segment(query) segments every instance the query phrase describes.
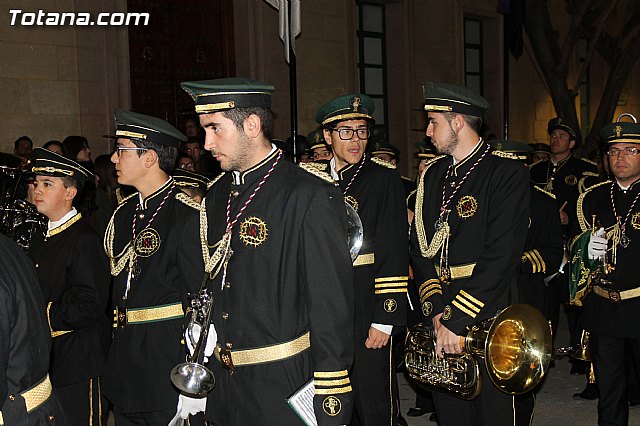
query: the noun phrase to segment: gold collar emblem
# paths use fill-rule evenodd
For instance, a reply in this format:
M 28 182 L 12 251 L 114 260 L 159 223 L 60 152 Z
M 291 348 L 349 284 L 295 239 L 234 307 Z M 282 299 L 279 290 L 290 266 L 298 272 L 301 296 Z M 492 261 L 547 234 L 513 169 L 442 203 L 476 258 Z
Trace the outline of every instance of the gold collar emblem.
M 264 243 L 267 239 L 268 235 L 268 231 L 266 223 L 258 217 L 250 216 L 240 223 L 239 236 L 241 241 L 247 246 L 251 246 L 256 247 Z
M 134 250 L 136 255 L 142 257 L 149 257 L 153 255 L 159 248 L 161 243 L 161 239 L 159 233 L 155 229 L 151 228 L 144 228 L 136 238 L 134 244 Z
M 341 411 L 341 402 L 337 397 L 333 396 L 329 396 L 324 399 L 322 405 L 324 410 L 326 414 L 332 417 L 338 415 Z
M 357 97 L 352 98 L 351 103 L 353 113 L 354 112 L 359 112 L 359 109 L 361 104 L 361 100 L 360 98 L 356 96 Z

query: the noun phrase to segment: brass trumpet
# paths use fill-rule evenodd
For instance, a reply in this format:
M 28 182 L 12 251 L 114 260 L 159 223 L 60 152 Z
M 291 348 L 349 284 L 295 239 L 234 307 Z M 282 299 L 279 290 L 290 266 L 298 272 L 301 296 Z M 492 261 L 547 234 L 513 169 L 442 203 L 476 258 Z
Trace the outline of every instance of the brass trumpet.
M 215 378 L 211 370 L 204 366 L 205 351 L 209 332 L 209 326 L 211 317 L 213 301 L 211 295 L 205 290 L 204 285 L 199 291 L 198 295 L 191 300 L 191 318 L 186 330 L 187 337 L 194 348 L 193 355 L 187 358 L 187 362 L 179 364 L 172 369 L 170 377 L 173 384 L 181 391 L 186 394 L 199 397 L 204 397 L 212 390 L 215 385 Z M 200 327 L 200 335 L 196 342 L 193 330 L 196 325 Z

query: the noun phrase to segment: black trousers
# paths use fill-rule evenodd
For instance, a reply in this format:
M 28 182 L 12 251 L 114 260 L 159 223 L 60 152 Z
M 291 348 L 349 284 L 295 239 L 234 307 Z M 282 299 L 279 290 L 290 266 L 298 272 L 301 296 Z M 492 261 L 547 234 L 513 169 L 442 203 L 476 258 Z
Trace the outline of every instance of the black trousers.
M 351 372 L 351 381 L 354 393 L 354 412 L 351 424 L 353 426 L 398 425 L 399 408 L 398 387 L 392 356 L 393 346 L 393 339 L 390 338 L 388 345 L 380 349 L 367 349 L 364 345 L 364 340 L 356 344 L 353 366 Z
M 630 339 L 603 335 L 591 332 L 589 349 L 593 360 L 595 373 L 600 393 L 598 404 L 598 425 L 627 425 L 629 416 L 627 371 L 640 371 L 640 339 Z M 625 349 L 630 353 L 629 364 L 625 364 Z
M 504 393 L 494 386 L 487 374 L 484 361 L 479 361 L 481 366 L 482 389 L 478 397 L 469 401 L 457 397 L 447 393 L 433 391 L 433 397 L 439 426 L 498 426 L 529 425 L 528 419 L 524 416 L 519 416 L 516 411 L 521 405 L 515 403 L 514 396 Z
M 82 382 L 64 386 L 54 387 L 54 392 L 57 398 L 64 410 L 68 425 L 73 426 L 85 426 L 91 424 L 96 426 L 107 425 L 108 406 L 106 400 L 103 396 L 100 389 L 100 378 L 96 377 Z

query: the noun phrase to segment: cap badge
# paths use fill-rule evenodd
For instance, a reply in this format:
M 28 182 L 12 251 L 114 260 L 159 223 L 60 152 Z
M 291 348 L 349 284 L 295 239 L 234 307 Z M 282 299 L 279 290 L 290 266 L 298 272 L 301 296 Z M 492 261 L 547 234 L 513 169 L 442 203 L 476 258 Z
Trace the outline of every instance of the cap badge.
M 361 101 L 360 97 L 357 97 L 357 96 L 353 98 L 352 99 L 350 103 L 352 107 L 353 112 L 359 112 L 360 104 L 361 106 Z
M 337 397 L 333 396 L 329 396 L 324 399 L 322 405 L 324 410 L 326 414 L 332 417 L 338 415 L 341 410 L 341 402 Z
M 247 246 L 251 246 L 256 247 L 264 243 L 267 239 L 268 235 L 268 231 L 266 223 L 258 217 L 252 216 L 244 220 L 240 225 L 239 236 L 241 241 Z
M 615 129 L 615 136 L 617 137 L 621 137 L 622 133 L 622 127 L 618 125 L 619 126 L 615 126 L 614 131 Z

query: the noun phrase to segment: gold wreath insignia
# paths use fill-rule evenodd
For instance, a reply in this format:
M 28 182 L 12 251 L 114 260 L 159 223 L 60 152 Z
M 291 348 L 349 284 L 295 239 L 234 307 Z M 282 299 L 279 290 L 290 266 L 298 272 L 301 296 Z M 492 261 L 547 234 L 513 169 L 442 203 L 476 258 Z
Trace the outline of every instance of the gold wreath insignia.
M 135 239 L 134 244 L 134 250 L 136 255 L 142 257 L 149 257 L 153 255 L 159 248 L 161 243 L 161 239 L 159 233 L 155 229 L 151 228 L 144 228 L 140 233 Z
M 640 230 L 640 212 L 635 212 L 637 213 L 634 213 L 631 219 L 631 224 L 634 229 L 639 230 Z
M 444 308 L 443 312 L 442 319 L 447 320 L 448 320 L 451 318 L 452 312 L 452 308 L 448 305 L 447 304 Z
M 355 209 L 354 210 L 358 211 L 358 206 L 359 206 L 358 202 L 355 197 L 351 196 L 352 195 L 348 195 L 344 197 L 345 202 Z
M 461 197 L 456 206 L 457 211 L 459 218 L 468 218 L 473 216 L 476 212 L 478 208 L 478 204 L 476 200 L 473 196 L 469 195 L 464 195 L 466 196 Z
M 334 396 L 329 396 L 324 399 L 322 405 L 324 410 L 326 414 L 332 417 L 338 415 L 341 411 L 341 403 L 340 399 Z
M 242 221 L 240 225 L 239 236 L 241 241 L 247 246 L 251 246 L 256 247 L 265 242 L 268 236 L 268 231 L 266 223 L 258 217 L 252 216 Z
M 424 316 L 429 316 L 433 309 L 433 306 L 431 302 L 427 301 L 425 301 L 422 305 L 422 311 Z
M 565 183 L 566 183 L 571 186 L 575 186 L 578 182 L 578 180 L 576 176 L 572 175 L 569 175 L 565 177 Z
M 384 303 L 384 308 L 386 312 L 391 313 L 395 312 L 397 308 L 397 301 L 396 303 L 395 299 L 386 299 Z

